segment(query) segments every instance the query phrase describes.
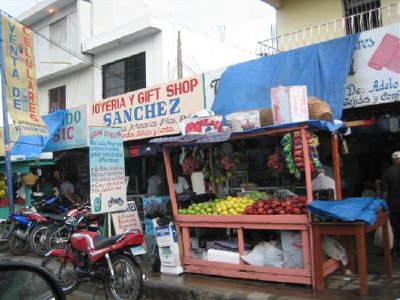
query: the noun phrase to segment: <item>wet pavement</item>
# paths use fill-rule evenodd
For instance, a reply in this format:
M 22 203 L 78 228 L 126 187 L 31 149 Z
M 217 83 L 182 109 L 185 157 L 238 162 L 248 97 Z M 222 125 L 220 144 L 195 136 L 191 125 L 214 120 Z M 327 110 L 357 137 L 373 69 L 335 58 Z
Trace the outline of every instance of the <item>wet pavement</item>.
M 376 300 L 400 300 L 400 258 L 393 259 L 394 275 L 389 277 L 385 272 L 383 256 L 375 254 L 380 250 L 368 243 L 368 284 L 369 292 L 368 296 L 359 296 L 359 282 L 357 274 L 347 274 L 339 270 L 325 278 L 325 291 L 314 291 L 311 287 L 303 285 L 236 279 L 214 276 L 191 274 L 183 274 L 176 276 L 162 274 L 150 271 L 146 264 L 142 264 L 143 272 L 147 277 L 144 283 L 144 294 L 143 299 L 204 300 L 242 299 L 255 300 L 296 300 L 316 299 L 337 300 L 357 299 Z M 82 284 L 78 290 L 67 296 L 67 300 L 106 299 L 104 289 L 95 290 L 89 284 Z M 35 264 L 40 264 L 42 259 L 33 253 L 23 256 L 13 256 L 7 252 L 1 252 L 0 259 L 9 259 L 23 261 L 28 261 Z

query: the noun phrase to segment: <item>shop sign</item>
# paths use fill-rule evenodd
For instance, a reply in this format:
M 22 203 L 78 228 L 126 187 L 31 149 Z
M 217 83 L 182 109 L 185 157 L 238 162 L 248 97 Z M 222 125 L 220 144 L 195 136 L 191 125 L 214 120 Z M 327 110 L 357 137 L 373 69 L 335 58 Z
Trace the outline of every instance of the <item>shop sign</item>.
M 215 70 L 204 73 L 204 83 L 205 103 L 205 107 L 207 110 L 211 110 L 212 105 L 214 101 L 217 91 L 220 78 L 225 71 L 227 69 L 225 68 Z
M 80 148 L 88 146 L 87 131 L 87 105 L 83 105 L 70 109 L 67 111 L 61 126 L 56 132 L 53 137 L 45 149 L 47 151 L 56 151 L 70 149 Z
M 97 213 L 102 213 L 119 211 L 123 211 L 127 209 L 125 177 L 124 156 L 121 128 L 113 127 L 89 127 L 89 152 L 90 174 L 90 196 L 92 212 Z
M 49 131 L 41 117 L 39 111 L 39 104 L 37 92 L 37 87 L 33 32 L 29 28 L 17 21 L 2 15 L 1 17 L 3 33 L 4 51 L 5 80 L 7 84 L 6 94 L 8 111 L 15 125 L 15 129 L 22 135 L 48 135 Z
M 126 211 L 120 212 L 112 213 L 112 218 L 115 231 L 116 234 L 121 234 L 127 231 L 128 230 L 136 230 L 140 232 L 142 232 L 142 228 L 136 205 L 134 201 L 130 201 L 129 203 L 128 201 L 128 207 Z
M 353 64 L 347 81 L 344 108 L 360 107 L 369 105 L 389 103 L 400 101 L 400 28 L 399 23 L 391 26 L 387 26 L 360 33 L 356 50 L 353 56 Z
M 124 141 L 176 134 L 180 133 L 178 123 L 204 108 L 203 84 L 201 75 L 183 79 L 169 83 L 139 90 L 125 94 L 109 98 L 102 101 L 92 103 L 90 106 L 89 121 L 89 126 L 120 126 L 122 129 L 122 136 Z

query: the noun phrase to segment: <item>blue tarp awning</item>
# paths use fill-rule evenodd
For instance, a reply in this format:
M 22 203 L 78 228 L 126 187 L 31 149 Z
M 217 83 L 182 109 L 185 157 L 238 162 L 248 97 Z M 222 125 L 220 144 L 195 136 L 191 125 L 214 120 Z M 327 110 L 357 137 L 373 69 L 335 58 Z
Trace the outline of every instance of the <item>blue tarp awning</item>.
M 63 110 L 60 110 L 53 113 L 41 117 L 49 130 L 49 136 L 30 135 L 32 136 L 20 136 L 10 151 L 10 155 L 23 155 L 25 160 L 34 159 L 42 152 L 44 148 L 53 137 L 55 133 L 61 125 L 65 115 L 67 111 Z
M 340 119 L 342 114 L 346 83 L 351 64 L 352 57 L 359 35 L 349 35 L 344 37 L 285 52 L 238 64 L 228 67 L 222 75 L 218 85 L 216 97 L 211 109 L 217 114 L 226 115 L 233 112 L 250 109 L 271 108 L 271 88 L 278 86 L 306 85 L 308 96 L 316 96 L 328 102 L 332 110 L 334 119 Z
M 356 198 L 348 198 L 341 200 L 332 201 L 318 200 L 311 202 L 308 207 L 312 214 L 322 218 L 335 219 L 343 221 L 364 221 L 370 225 L 374 224 L 377 217 L 377 212 L 381 207 L 384 211 L 388 211 L 388 207 L 384 199 L 368 197 L 358 197 Z
M 192 143 L 196 144 L 221 142 L 229 140 L 231 136 L 242 135 L 247 133 L 260 132 L 265 131 L 269 129 L 284 128 L 292 128 L 299 125 L 306 124 L 311 127 L 314 128 L 331 132 L 335 132 L 346 124 L 338 120 L 332 121 L 314 120 L 310 120 L 308 121 L 295 123 L 291 123 L 279 125 L 274 125 L 266 126 L 259 128 L 252 129 L 241 132 L 233 133 L 229 130 L 220 133 L 210 134 L 194 134 L 165 137 L 154 138 L 149 141 L 149 143 L 158 143 L 156 144 L 172 143 L 185 144 Z

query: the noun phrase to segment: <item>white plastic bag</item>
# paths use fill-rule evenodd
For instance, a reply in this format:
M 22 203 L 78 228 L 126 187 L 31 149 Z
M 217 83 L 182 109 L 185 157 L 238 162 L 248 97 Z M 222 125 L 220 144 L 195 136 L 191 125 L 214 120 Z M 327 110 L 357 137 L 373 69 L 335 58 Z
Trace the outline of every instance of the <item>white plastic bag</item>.
M 255 246 L 249 254 L 242 256 L 242 259 L 247 263 L 251 265 L 263 266 L 267 266 L 282 267 L 283 263 L 282 250 L 278 248 L 278 246 L 276 242 L 273 241 L 269 243 L 267 242 L 262 242 Z
M 250 253 L 241 257 L 247 263 L 251 265 L 263 266 L 265 261 L 265 253 L 264 255 L 265 250 L 261 243 L 257 245 L 256 245 Z
M 374 245 L 379 247 L 383 247 L 383 231 L 382 226 L 375 231 L 374 240 Z M 388 221 L 388 229 L 389 239 L 390 249 L 394 248 L 393 247 L 393 229 L 392 229 L 390 221 Z
M 300 231 L 281 231 L 281 238 L 283 253 L 283 261 L 285 267 L 294 268 L 304 268 L 303 252 L 303 248 L 301 235 Z
M 347 265 L 348 260 L 347 259 L 347 255 L 345 250 L 341 244 L 336 240 L 328 236 L 324 236 L 323 239 L 323 249 L 328 256 L 335 259 L 336 260 L 340 260 L 343 265 Z

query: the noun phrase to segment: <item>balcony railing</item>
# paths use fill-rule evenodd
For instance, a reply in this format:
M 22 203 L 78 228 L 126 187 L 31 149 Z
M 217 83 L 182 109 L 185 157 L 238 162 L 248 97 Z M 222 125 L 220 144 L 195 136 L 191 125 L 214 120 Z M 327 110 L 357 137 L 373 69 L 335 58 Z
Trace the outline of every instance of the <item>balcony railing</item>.
M 400 5 L 399 3 L 386 6 L 353 15 L 348 17 L 331 21 L 327 23 L 305 28 L 303 29 L 279 36 L 274 36 L 263 41 L 258 42 L 257 50 L 257 54 L 261 56 L 271 55 L 293 49 L 333 39 L 344 36 L 348 34 L 365 31 L 379 27 L 386 26 L 400 22 Z

